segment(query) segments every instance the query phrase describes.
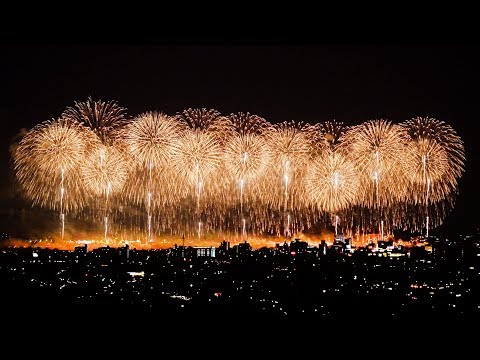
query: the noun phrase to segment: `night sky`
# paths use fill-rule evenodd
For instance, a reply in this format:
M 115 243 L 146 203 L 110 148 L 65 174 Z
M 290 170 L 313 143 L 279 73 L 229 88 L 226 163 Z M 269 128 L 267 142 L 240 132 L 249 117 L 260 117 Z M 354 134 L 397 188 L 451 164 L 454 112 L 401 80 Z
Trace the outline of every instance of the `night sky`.
M 131 115 L 150 110 L 159 110 L 172 114 L 189 107 L 215 108 L 224 114 L 241 111 L 255 113 L 274 123 L 286 120 L 295 120 L 313 123 L 334 119 L 350 124 L 357 124 L 370 119 L 385 118 L 398 122 L 417 116 L 430 116 L 445 121 L 454 127 L 465 142 L 467 162 L 465 175 L 460 182 L 460 194 L 454 211 L 447 219 L 445 226 L 448 230 L 469 229 L 480 224 L 475 210 L 478 203 L 479 148 L 480 50 L 474 47 L 316 47 L 258 46 L 254 47 L 196 46 L 183 47 L 169 46 L 39 47 L 5 46 L 0 59 L 1 86 L 0 115 L 2 125 L 0 163 L 4 175 L 0 180 L 0 231 L 15 227 L 7 215 L 19 210 L 21 205 L 12 192 L 9 145 L 21 128 L 30 128 L 40 122 L 60 116 L 61 112 L 76 100 L 84 100 L 90 95 L 97 99 L 118 101 Z

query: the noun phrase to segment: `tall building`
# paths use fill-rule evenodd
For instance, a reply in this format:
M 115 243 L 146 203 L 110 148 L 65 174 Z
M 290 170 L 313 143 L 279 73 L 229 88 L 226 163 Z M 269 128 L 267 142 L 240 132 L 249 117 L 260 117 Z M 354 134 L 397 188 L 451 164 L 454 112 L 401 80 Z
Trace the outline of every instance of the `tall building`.
M 222 241 L 218 249 L 218 255 L 221 256 L 225 256 L 229 254 L 230 250 L 230 242 L 228 242 L 224 240 L 225 241 Z
M 87 249 L 87 244 L 83 244 L 85 245 L 75 247 L 74 252 L 75 255 L 78 256 L 82 256 L 86 255 L 88 250 Z
M 238 255 L 245 254 L 251 252 L 252 248 L 249 243 L 245 242 L 233 246 L 232 250 L 234 254 L 240 254 Z
M 299 239 L 296 239 L 290 243 L 290 253 L 293 255 L 299 254 L 305 252 L 307 252 L 306 251 L 308 247 L 308 243 L 306 242 L 304 242 Z
M 215 257 L 216 253 L 216 248 L 214 247 L 192 247 L 191 249 L 191 253 L 192 257 Z

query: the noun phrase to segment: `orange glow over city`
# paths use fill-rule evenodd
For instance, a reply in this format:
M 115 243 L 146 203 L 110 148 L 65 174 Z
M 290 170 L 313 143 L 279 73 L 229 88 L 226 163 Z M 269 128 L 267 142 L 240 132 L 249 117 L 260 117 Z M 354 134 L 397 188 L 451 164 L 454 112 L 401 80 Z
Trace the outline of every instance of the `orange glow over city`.
M 323 239 L 329 247 L 334 244 L 334 233 L 325 231 L 319 234 L 305 234 L 301 233 L 291 237 L 280 237 L 268 236 L 260 237 L 256 236 L 234 237 L 221 236 L 220 234 L 211 234 L 200 238 L 196 237 L 185 238 L 183 242 L 182 237 L 176 236 L 166 236 L 149 241 L 142 239 L 111 239 L 104 241 L 101 234 L 91 235 L 84 233 L 76 237 L 62 240 L 59 235 L 36 240 L 14 239 L 3 240 L 0 244 L 1 247 L 28 247 L 49 249 L 70 250 L 74 250 L 76 246 L 81 246 L 87 244 L 89 250 L 107 246 L 114 247 L 121 247 L 127 244 L 134 249 L 142 249 L 146 250 L 155 249 L 165 249 L 173 247 L 175 245 L 179 246 L 212 247 L 218 247 L 223 240 L 229 241 L 232 246 L 246 241 L 255 249 L 266 247 L 274 247 L 278 244 L 288 243 L 296 239 L 307 242 L 311 247 L 316 246 L 317 248 Z M 354 248 L 365 247 L 370 244 L 376 244 L 379 239 L 379 234 L 366 234 L 358 237 L 352 237 L 351 243 Z M 400 245 L 406 247 L 412 246 L 413 242 L 387 237 L 383 240 L 393 240 L 396 245 Z

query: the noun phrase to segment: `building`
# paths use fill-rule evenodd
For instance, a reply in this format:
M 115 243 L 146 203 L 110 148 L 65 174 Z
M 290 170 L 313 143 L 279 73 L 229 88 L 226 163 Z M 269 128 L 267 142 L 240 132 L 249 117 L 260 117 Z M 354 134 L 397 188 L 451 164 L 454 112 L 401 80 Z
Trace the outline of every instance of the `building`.
M 214 247 L 193 247 L 189 249 L 191 249 L 191 253 L 192 257 L 215 257 L 216 253 L 216 248 Z
M 319 245 L 319 250 L 320 254 L 325 255 L 326 255 L 327 249 L 327 245 L 325 240 L 321 240 L 321 243 Z
M 301 239 L 296 239 L 290 243 L 290 252 L 293 256 L 294 255 L 300 254 L 306 252 L 308 247 L 308 243 L 300 240 Z
M 81 246 L 76 246 L 74 250 L 74 253 L 77 257 L 84 256 L 86 255 L 88 250 L 87 249 L 87 244 L 85 244 Z
M 230 250 L 230 242 L 228 242 L 224 240 L 224 242 L 223 240 L 217 250 L 218 256 L 225 256 L 229 254 Z
M 232 249 L 233 253 L 238 255 L 250 253 L 252 250 L 252 246 L 251 248 L 250 244 L 245 241 L 245 242 L 233 246 Z

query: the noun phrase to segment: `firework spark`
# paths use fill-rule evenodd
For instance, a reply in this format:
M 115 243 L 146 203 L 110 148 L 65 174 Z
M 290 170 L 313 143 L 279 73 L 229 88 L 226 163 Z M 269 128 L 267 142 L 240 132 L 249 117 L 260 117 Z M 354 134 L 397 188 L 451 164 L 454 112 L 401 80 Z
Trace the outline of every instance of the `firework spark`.
M 348 129 L 342 122 L 338 122 L 334 120 L 333 121 L 329 121 L 315 125 L 317 131 L 318 141 L 318 146 L 325 146 L 332 150 L 336 149 L 340 145 L 340 140 L 344 134 Z
M 246 113 L 239 112 L 235 114 L 234 113 L 230 114 L 229 118 L 229 122 L 231 130 L 235 133 L 241 136 L 247 134 L 252 134 L 261 135 L 272 126 L 263 118 L 257 115 Z
M 310 201 L 322 211 L 331 213 L 335 213 L 348 208 L 357 202 L 359 185 L 360 185 L 358 173 L 353 163 L 340 153 L 328 150 L 320 156 L 314 159 L 308 168 L 305 180 L 305 186 Z
M 344 152 L 348 153 L 352 160 L 358 168 L 362 181 L 360 189 L 360 202 L 367 207 L 385 208 L 398 201 L 402 200 L 405 188 L 405 175 L 403 170 L 402 161 L 406 146 L 405 139 L 401 127 L 386 120 L 371 120 L 350 129 L 341 139 Z
M 408 169 L 409 191 L 409 200 L 423 207 L 420 211 L 423 215 L 424 220 L 421 227 L 425 227 L 427 236 L 431 225 L 440 224 L 443 218 L 444 208 L 450 206 L 453 198 L 451 194 L 456 192 L 458 187 L 457 179 L 461 177 L 464 170 L 464 163 L 465 159 L 463 143 L 452 127 L 436 119 L 418 117 L 401 124 L 409 144 L 408 149 L 404 155 Z
M 82 162 L 80 168 L 86 190 L 96 196 L 104 196 L 108 197 L 120 192 L 122 190 L 128 175 L 129 166 L 124 154 L 115 147 L 99 144 L 88 151 L 85 158 Z
M 214 181 L 216 180 L 213 175 L 220 175 L 219 170 L 222 160 L 222 151 L 218 137 L 214 133 L 197 130 L 187 129 L 182 134 L 172 157 L 173 168 L 187 183 L 195 191 L 197 198 L 201 198 L 201 194 L 215 186 Z
M 418 117 L 403 123 L 403 129 L 408 137 L 409 145 L 408 150 L 405 154 L 409 168 L 408 173 L 409 178 L 412 183 L 413 197 L 420 202 L 438 202 L 448 197 L 450 193 L 456 191 L 458 186 L 457 179 L 462 176 L 465 157 L 464 152 L 463 143 L 452 127 L 441 121 L 431 118 L 426 118 Z M 428 198 L 421 199 L 428 196 Z
M 14 155 L 14 169 L 18 180 L 24 191 L 24 195 L 37 205 L 56 210 L 60 208 L 60 202 L 63 212 L 82 209 L 86 204 L 86 198 L 83 183 L 78 170 L 83 162 L 86 151 L 93 138 L 91 133 L 85 128 L 76 122 L 65 119 L 59 119 L 41 123 L 28 132 L 21 141 Z
M 169 161 L 174 153 L 177 142 L 180 134 L 181 128 L 175 118 L 156 112 L 149 112 L 140 115 L 132 121 L 127 124 L 122 133 L 122 138 L 128 153 L 132 156 L 134 160 L 140 167 L 149 168 L 161 168 L 168 165 Z
M 200 109 L 194 109 L 190 108 L 178 114 L 177 113 L 177 118 L 184 128 L 189 128 L 193 130 L 198 130 L 204 132 L 211 132 L 215 133 L 219 137 L 225 132 L 228 125 L 228 119 L 220 114 L 217 110 L 204 108 Z
M 273 182 L 267 186 L 270 188 L 270 202 L 283 211 L 288 211 L 300 206 L 302 199 L 302 183 L 306 168 L 312 156 L 315 136 L 315 130 L 312 126 L 299 122 L 292 121 L 275 125 L 272 130 L 267 133 L 267 139 L 271 154 L 270 173 L 268 177 Z

